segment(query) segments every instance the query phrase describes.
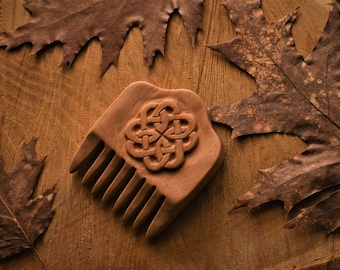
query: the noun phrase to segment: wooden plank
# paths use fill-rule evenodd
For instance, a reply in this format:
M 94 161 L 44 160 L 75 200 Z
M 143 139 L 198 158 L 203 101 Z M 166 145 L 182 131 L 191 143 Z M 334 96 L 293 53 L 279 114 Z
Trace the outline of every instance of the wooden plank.
M 0 148 L 9 171 L 20 154 L 22 143 L 34 136 L 38 137 L 37 150 L 40 156 L 49 155 L 36 192 L 38 194 L 56 183 L 57 196 L 54 205 L 57 213 L 44 236 L 37 241 L 37 255 L 30 251 L 0 262 L 0 269 L 41 269 L 38 256 L 49 269 L 297 269 L 321 258 L 330 258 L 340 251 L 339 233 L 325 237 L 324 232 L 316 228 L 281 229 L 286 221 L 281 205 L 273 203 L 261 208 L 249 216 L 245 208 L 227 215 L 236 197 L 250 189 L 259 177 L 257 169 L 269 167 L 298 153 L 304 149 L 304 144 L 295 137 L 284 135 L 266 135 L 230 140 L 230 129 L 219 125 L 213 125 L 223 143 L 225 151 L 225 162 L 213 180 L 164 233 L 152 242 L 145 241 L 143 234 L 134 234 L 130 228 L 123 226 L 119 217 L 112 217 L 111 207 L 105 207 L 96 199 L 91 196 L 89 190 L 81 186 L 79 180 L 68 173 L 71 158 L 92 124 L 128 84 L 141 79 L 165 88 L 188 88 L 199 94 L 207 106 L 232 103 L 248 96 L 256 89 L 255 81 L 220 55 L 211 51 L 205 45 L 228 41 L 234 36 L 233 27 L 225 10 L 217 0 L 204 0 L 203 29 L 194 48 L 190 42 L 180 16 L 174 15 L 171 20 L 166 41 L 165 57 L 157 56 L 154 66 L 149 70 L 142 58 L 143 52 L 142 38 L 138 29 L 131 30 L 124 45 L 117 67 L 110 67 L 102 79 L 99 75 L 101 48 L 95 39 L 79 54 L 71 68 L 57 68 L 62 59 L 62 47 L 57 45 L 44 50 L 37 56 L 29 56 L 31 48 L 28 44 L 10 52 L 0 49 Z M 295 1 L 291 0 L 264 1 L 263 6 L 267 20 L 275 21 L 300 5 L 301 16 L 294 27 L 294 34 L 299 50 L 306 56 L 317 41 L 326 21 L 329 8 L 326 0 Z M 23 24 L 29 20 L 29 14 L 22 6 L 23 0 L 0 0 L 0 31 L 10 30 Z

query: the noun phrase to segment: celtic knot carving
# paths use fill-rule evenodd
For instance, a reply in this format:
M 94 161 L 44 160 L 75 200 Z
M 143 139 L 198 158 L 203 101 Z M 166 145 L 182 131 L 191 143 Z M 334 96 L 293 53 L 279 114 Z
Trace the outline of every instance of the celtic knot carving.
M 198 136 L 196 132 L 196 119 L 192 113 L 181 111 L 174 99 L 167 99 L 160 102 L 150 102 L 144 105 L 140 110 L 137 118 L 129 122 L 124 131 L 127 139 L 126 148 L 130 156 L 137 159 L 142 159 L 146 168 L 151 171 L 158 171 L 162 169 L 177 169 L 181 167 L 185 160 L 185 153 L 194 149 L 198 143 Z

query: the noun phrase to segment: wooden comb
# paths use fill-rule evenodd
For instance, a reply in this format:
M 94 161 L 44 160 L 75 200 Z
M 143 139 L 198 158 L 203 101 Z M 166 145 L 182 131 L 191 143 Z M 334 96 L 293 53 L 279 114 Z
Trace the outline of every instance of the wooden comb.
M 222 163 L 223 157 L 223 152 L 219 138 L 212 128 L 207 112 L 202 101 L 194 91 L 180 89 L 172 90 L 165 90 L 144 82 L 135 82 L 127 87 L 100 117 L 93 126 L 77 151 L 72 161 L 70 169 L 71 174 L 77 171 L 85 172 L 82 178 L 82 184 L 93 183 L 92 194 L 102 194 L 102 202 L 114 202 L 113 211 L 124 211 L 123 221 L 132 221 L 134 230 L 144 225 L 149 225 L 145 236 L 149 239 L 156 236 L 167 227 L 170 223 L 210 180 Z

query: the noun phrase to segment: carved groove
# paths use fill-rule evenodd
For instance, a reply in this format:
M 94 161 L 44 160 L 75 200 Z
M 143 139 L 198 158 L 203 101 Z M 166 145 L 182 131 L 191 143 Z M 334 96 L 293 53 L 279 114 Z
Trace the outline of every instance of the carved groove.
M 171 99 L 165 99 L 164 101 L 158 102 L 150 102 L 145 104 L 140 110 L 137 118 L 129 122 L 125 129 L 125 135 L 127 139 L 126 148 L 129 155 L 136 159 L 142 159 L 146 168 L 151 171 L 158 171 L 164 169 L 179 169 L 183 164 L 185 160 L 185 154 L 195 148 L 198 143 L 198 137 L 196 131 L 196 120 L 194 115 L 188 112 L 181 111 L 177 104 Z

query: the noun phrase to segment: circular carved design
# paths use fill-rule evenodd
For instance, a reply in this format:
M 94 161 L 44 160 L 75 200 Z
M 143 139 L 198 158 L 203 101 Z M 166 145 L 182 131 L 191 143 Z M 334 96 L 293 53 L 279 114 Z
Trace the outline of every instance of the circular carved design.
M 127 139 L 126 146 L 127 151 L 133 158 L 142 159 L 146 168 L 152 171 L 158 171 L 164 168 L 171 169 L 177 169 L 181 167 L 185 160 L 185 153 L 194 149 L 198 143 L 198 137 L 196 131 L 196 119 L 192 113 L 181 111 L 175 101 L 171 99 L 166 99 L 160 102 L 150 102 L 143 106 L 140 111 L 137 118 L 129 122 L 124 131 Z

